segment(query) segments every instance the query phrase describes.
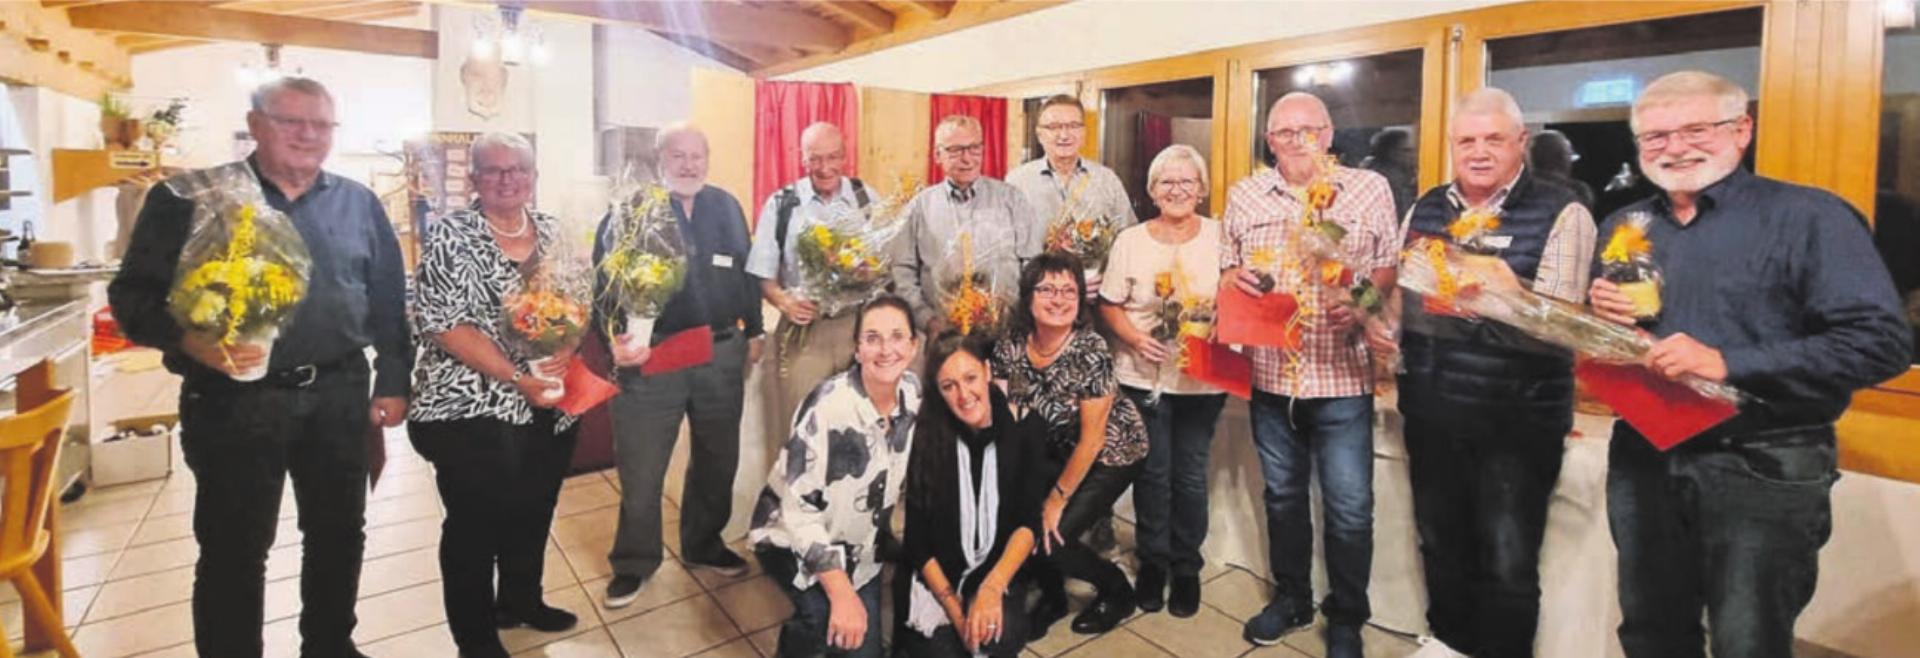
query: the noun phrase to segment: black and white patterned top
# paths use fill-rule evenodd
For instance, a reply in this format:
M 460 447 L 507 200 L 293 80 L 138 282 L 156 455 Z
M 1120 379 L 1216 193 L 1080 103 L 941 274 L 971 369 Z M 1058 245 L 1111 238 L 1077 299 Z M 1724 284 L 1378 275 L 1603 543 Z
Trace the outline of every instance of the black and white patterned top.
M 505 300 L 521 289 L 523 277 L 516 263 L 508 258 L 492 236 L 485 216 L 476 209 L 460 209 L 429 225 L 416 273 L 413 309 L 416 340 L 422 351 L 414 369 L 414 397 L 409 406 L 410 421 L 437 421 L 489 417 L 518 425 L 533 423 L 534 409 L 513 385 L 484 376 L 443 349 L 431 336 L 464 324 L 481 331 L 515 362 L 525 364 L 529 357 L 515 353 L 500 337 Z M 553 252 L 560 227 L 552 216 L 529 210 L 538 237 L 534 259 Z M 574 419 L 562 415 L 555 431 L 566 428 Z
M 920 406 L 920 384 L 913 372 L 904 372 L 896 390 L 896 404 L 891 415 L 882 416 L 863 387 L 858 365 L 822 381 L 797 410 L 791 434 L 776 459 L 753 511 L 748 539 L 753 545 L 783 547 L 796 555 L 799 563 L 792 585 L 802 591 L 814 585 L 820 572 L 845 570 L 856 589 L 879 575 L 883 565 L 875 556 L 880 531 L 889 521 L 905 480 L 916 409 Z
M 1105 441 L 1098 458 L 1099 463 L 1116 467 L 1130 465 L 1147 455 L 1148 443 L 1143 418 L 1128 396 L 1118 395 L 1112 354 L 1104 338 L 1090 330 L 1076 330 L 1069 338 L 1060 355 L 1045 368 L 1035 368 L 1028 357 L 1026 336 L 1002 338 L 996 343 L 992 359 L 994 377 L 1007 381 L 1010 401 L 1015 407 L 1044 417 L 1049 427 L 1048 440 L 1055 458 L 1065 460 L 1080 440 L 1080 408 L 1083 401 L 1114 394 L 1114 401 L 1107 422 Z

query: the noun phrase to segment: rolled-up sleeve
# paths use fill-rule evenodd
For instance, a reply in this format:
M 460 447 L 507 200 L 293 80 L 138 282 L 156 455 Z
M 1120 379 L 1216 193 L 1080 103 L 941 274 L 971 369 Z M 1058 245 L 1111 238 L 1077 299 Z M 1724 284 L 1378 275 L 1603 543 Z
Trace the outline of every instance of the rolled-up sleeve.
M 785 286 L 788 282 L 780 281 L 780 267 L 783 256 L 776 233 L 777 225 L 779 191 L 767 199 L 759 215 L 758 220 L 754 228 L 753 237 L 746 261 L 745 272 L 763 280 L 774 280 Z

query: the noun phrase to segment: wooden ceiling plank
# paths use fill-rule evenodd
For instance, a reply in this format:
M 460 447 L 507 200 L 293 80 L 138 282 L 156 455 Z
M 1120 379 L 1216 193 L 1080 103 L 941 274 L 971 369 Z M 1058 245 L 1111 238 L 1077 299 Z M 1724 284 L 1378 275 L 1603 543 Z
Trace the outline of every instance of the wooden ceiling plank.
M 869 2 L 861 0 L 822 0 L 811 5 L 852 22 L 857 27 L 879 34 L 892 32 L 895 22 L 895 15 Z
M 753 76 L 762 78 L 778 76 L 970 28 L 1061 5 L 1073 0 L 1024 0 L 1004 2 L 967 2 L 961 5 L 946 19 L 927 22 L 913 27 L 904 27 L 893 32 L 857 42 L 839 50 L 787 61 L 752 71 Z
M 615 23 L 622 23 L 664 33 L 683 34 L 717 41 L 771 45 L 803 45 L 832 51 L 847 47 L 852 41 L 850 30 L 839 23 L 800 11 L 773 8 L 759 9 L 743 5 L 711 2 L 602 2 L 591 0 L 529 0 L 524 4 L 529 11 L 568 15 Z
M 419 30 L 195 6 L 184 6 L 170 2 L 138 1 L 120 4 L 74 8 L 66 12 L 76 28 L 216 40 L 291 45 L 433 59 L 438 56 L 438 36 L 434 31 Z
M 112 36 L 72 27 L 64 9 L 49 9 L 37 2 L 0 2 L 0 79 L 12 83 L 42 86 L 84 99 L 98 99 L 103 92 L 122 89 L 131 83 L 130 60 L 126 49 L 116 44 Z
M 953 9 L 954 2 L 937 0 L 904 0 L 905 5 L 915 11 L 935 19 L 941 19 L 947 17 Z

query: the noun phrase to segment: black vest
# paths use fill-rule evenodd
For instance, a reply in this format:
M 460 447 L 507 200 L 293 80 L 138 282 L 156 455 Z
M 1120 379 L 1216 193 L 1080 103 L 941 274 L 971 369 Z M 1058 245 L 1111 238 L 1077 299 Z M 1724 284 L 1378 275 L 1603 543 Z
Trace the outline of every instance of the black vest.
M 1427 414 L 1483 413 L 1490 408 L 1508 410 L 1527 408 L 1549 413 L 1572 412 L 1572 352 L 1541 341 L 1499 323 L 1426 314 L 1419 295 L 1407 292 L 1403 304 L 1404 335 L 1402 345 L 1406 372 L 1400 378 L 1400 404 L 1404 412 Z M 1522 281 L 1531 284 L 1538 272 L 1542 254 L 1556 220 L 1568 204 L 1578 202 L 1574 192 L 1523 172 L 1502 204 L 1499 228 L 1492 235 L 1511 240 L 1498 254 Z M 1411 211 L 1408 235 L 1446 236 L 1446 228 L 1460 213 L 1442 185 L 1421 196 Z

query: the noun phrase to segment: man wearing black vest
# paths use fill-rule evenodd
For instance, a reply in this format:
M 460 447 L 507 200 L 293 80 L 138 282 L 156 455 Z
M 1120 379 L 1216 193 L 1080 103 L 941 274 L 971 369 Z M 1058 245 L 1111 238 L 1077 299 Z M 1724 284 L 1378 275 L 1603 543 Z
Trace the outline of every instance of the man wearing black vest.
M 1624 422 L 1615 422 L 1610 443 L 1607 512 L 1619 556 L 1620 642 L 1628 658 L 1702 658 L 1708 645 L 1716 658 L 1788 658 L 1794 654 L 1794 623 L 1815 592 L 1819 555 L 1833 524 L 1829 489 L 1838 478 L 1834 422 L 1848 406 L 1853 392 L 1907 371 L 1912 343 L 1900 302 L 1861 214 L 1832 193 L 1756 176 L 1739 167 L 1754 130 L 1745 89 L 1712 74 L 1686 70 L 1661 77 L 1645 87 L 1630 114 L 1641 169 L 1663 194 L 1627 206 L 1606 219 L 1606 236 L 1633 212 L 1651 213 L 1647 236 L 1663 276 L 1658 315 L 1641 325 L 1659 338 L 1647 364 L 1665 377 L 1694 376 L 1732 384 L 1757 399 L 1743 402 L 1737 416 L 1662 453 Z M 1590 290 L 1595 311 L 1621 324 L 1634 324 L 1631 301 L 1613 284 L 1600 279 Z
M 801 135 L 801 158 L 805 176 L 771 194 L 765 203 L 757 223 L 745 271 L 758 279 L 763 298 L 781 312 L 772 354 L 779 370 L 766 389 L 771 401 L 768 421 L 769 445 L 778 445 L 792 429 L 793 414 L 803 399 L 823 380 L 849 365 L 854 350 L 852 313 L 820 318 L 815 303 L 801 294 L 796 246 L 799 233 L 810 220 L 855 212 L 871 203 L 869 195 L 861 180 L 843 175 L 846 159 L 842 130 L 830 123 L 820 122 L 806 126 Z M 787 343 L 801 327 L 807 327 L 804 342 Z
M 1399 399 L 1429 600 L 1428 619 L 1432 634 L 1418 658 L 1532 656 L 1539 610 L 1538 560 L 1551 496 L 1560 471 L 1564 441 L 1573 426 L 1573 354 L 1501 325 L 1430 308 L 1410 293 L 1402 305 L 1404 372 L 1399 379 Z M 1463 96 L 1448 131 L 1455 182 L 1432 189 L 1415 203 L 1408 216 L 1408 235 L 1446 236 L 1448 225 L 1469 209 L 1497 211 L 1499 227 L 1480 242 L 1514 276 L 1507 285 L 1523 285 L 1536 293 L 1574 303 L 1584 302 L 1596 232 L 1590 213 L 1570 189 L 1536 177 L 1523 166 L 1528 134 L 1519 108 L 1509 93 L 1488 87 Z M 1388 332 L 1370 328 L 1369 339 L 1377 349 L 1394 348 Z

